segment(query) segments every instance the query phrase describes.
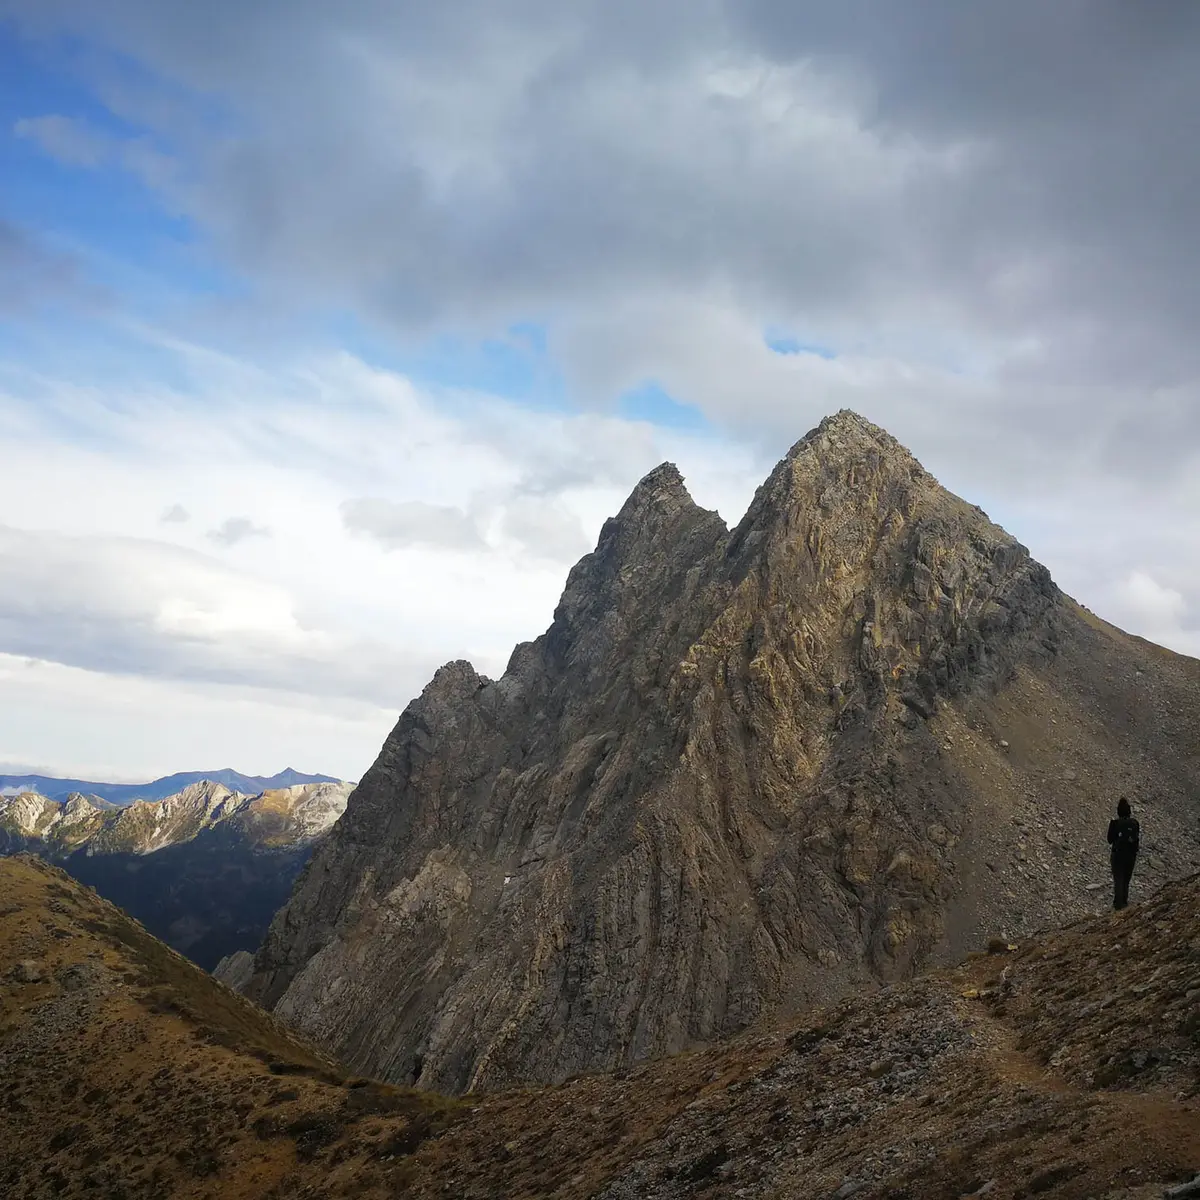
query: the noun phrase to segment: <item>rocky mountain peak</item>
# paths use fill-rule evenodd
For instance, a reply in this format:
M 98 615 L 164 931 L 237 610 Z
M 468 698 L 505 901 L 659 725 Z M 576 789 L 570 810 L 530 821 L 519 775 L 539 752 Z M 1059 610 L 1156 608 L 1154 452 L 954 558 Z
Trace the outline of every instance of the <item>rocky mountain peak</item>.
M 829 449 L 860 449 L 870 446 L 902 457 L 911 462 L 916 462 L 909 451 L 888 432 L 851 409 L 843 409 L 824 418 L 794 445 L 788 456 L 796 454 L 801 447 L 808 446 Z
M 179 792 L 158 802 L 169 808 L 197 807 L 206 808 L 219 804 L 231 797 L 239 795 L 221 783 L 205 779 L 188 784 Z
M 353 786 L 345 783 L 309 783 L 268 790 L 240 804 L 235 819 L 242 826 L 257 825 L 265 834 L 268 823 L 276 824 L 285 842 L 302 842 L 312 840 L 332 826 L 344 811 Z
M 851 526 L 851 534 L 868 546 L 870 525 L 905 519 L 920 500 L 950 499 L 907 450 L 889 434 L 848 409 L 827 418 L 796 442 L 760 487 L 732 538 L 737 548 L 773 533 L 791 539 L 815 522 L 827 527 Z
M 62 820 L 68 822 L 89 819 L 96 813 L 101 810 L 99 805 L 93 803 L 92 799 L 77 792 L 72 792 L 62 806 Z
M 636 485 L 615 520 L 628 522 L 646 515 L 656 509 L 664 510 L 669 515 L 695 504 L 688 491 L 682 475 L 675 463 L 665 462 L 650 470 Z
M 596 662 L 613 653 L 613 634 L 620 628 L 637 628 L 655 620 L 653 611 L 645 606 L 655 598 L 695 589 L 708 573 L 705 565 L 718 560 L 728 531 L 719 515 L 695 505 L 675 464 L 663 463 L 645 476 L 635 487 L 617 515 L 604 523 L 595 550 L 581 559 L 570 572 L 545 643 L 553 669 L 560 669 L 568 660 Z
M 947 492 L 887 433 L 846 411 L 814 428 L 772 471 L 735 530 L 692 502 L 670 463 L 648 474 L 569 576 L 550 630 L 516 650 L 504 678 L 489 684 L 466 663 L 450 664 L 404 713 L 260 949 L 249 991 L 360 1069 L 445 1090 L 488 1088 L 615 1066 L 734 1032 L 766 1017 L 901 977 L 992 936 L 1083 915 L 1097 899 L 1087 888 L 1104 862 L 1099 820 L 1116 780 L 1136 783 L 1161 831 L 1160 878 L 1183 873 L 1199 848 L 1189 801 L 1194 748 L 1200 744 L 1200 665 L 1142 645 L 1090 616 L 1057 590 L 1047 570 L 976 508 Z M 1016 822 L 1056 831 L 1052 853 Z
M 58 810 L 58 805 L 38 793 L 26 791 L 13 795 L 0 795 L 0 826 L 7 826 L 16 834 L 22 836 L 35 836 L 48 822 Z
M 652 470 L 638 482 L 616 516 L 605 522 L 595 551 L 580 564 L 592 562 L 614 572 L 646 565 L 646 560 L 669 555 L 680 533 L 696 524 L 712 524 L 714 519 L 724 529 L 720 518 L 696 505 L 687 489 L 682 476 L 675 464 L 665 462 Z

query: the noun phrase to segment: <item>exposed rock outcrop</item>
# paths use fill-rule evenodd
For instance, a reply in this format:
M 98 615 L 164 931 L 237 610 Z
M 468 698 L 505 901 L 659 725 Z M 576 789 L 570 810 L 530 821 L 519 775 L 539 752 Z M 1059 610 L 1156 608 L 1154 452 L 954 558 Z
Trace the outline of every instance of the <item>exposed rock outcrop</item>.
M 244 990 L 252 978 L 254 961 L 254 955 L 247 950 L 239 950 L 222 958 L 212 972 L 213 976 L 236 991 Z
M 736 1032 L 761 1019 L 905 976 L 1000 931 L 1011 935 L 1103 905 L 1103 826 L 1116 791 L 1133 795 L 1148 834 L 1141 885 L 1188 871 L 1197 857 L 1200 666 L 1100 623 L 1059 591 L 1044 568 L 979 509 L 947 493 L 891 436 L 851 413 L 838 413 L 803 438 L 769 476 L 735 530 L 693 502 L 670 463 L 648 474 L 570 575 L 549 631 L 515 650 L 503 678 L 490 682 L 465 662 L 447 664 L 405 711 L 330 837 L 318 849 L 260 949 L 248 992 L 358 1069 L 442 1090 L 484 1089 L 608 1068 Z

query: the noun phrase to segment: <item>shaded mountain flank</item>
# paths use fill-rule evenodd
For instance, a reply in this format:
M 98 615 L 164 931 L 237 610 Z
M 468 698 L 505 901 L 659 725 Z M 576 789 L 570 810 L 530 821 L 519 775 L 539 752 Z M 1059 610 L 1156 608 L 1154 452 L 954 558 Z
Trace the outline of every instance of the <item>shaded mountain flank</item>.
M 1016 945 L 996 944 L 959 965 L 851 998 L 784 1025 L 609 1074 L 576 1077 L 559 1085 L 453 1099 L 352 1076 L 270 1016 L 151 938 L 137 923 L 48 864 L 25 857 L 0 862 L 0 1192 L 17 1200 L 87 1197 L 91 1200 L 409 1198 L 609 1200 L 950 1200 L 971 1195 L 996 1200 L 1141 1200 L 1184 1194 L 1200 1162 L 1200 876 L 1167 886 L 1144 903 Z
M 125 805 L 137 800 L 159 800 L 175 794 L 192 784 L 208 781 L 221 784 L 233 791 L 248 795 L 306 784 L 343 782 L 333 777 L 319 774 L 306 774 L 289 767 L 269 777 L 245 775 L 230 768 L 208 771 L 179 772 L 144 784 L 121 784 L 94 782 L 34 774 L 16 775 L 0 775 L 0 795 L 33 792 L 55 800 L 66 801 L 74 794 L 81 794 L 117 805 Z
M 59 863 L 73 876 L 134 915 L 156 935 L 206 969 L 213 969 L 225 955 L 256 950 L 274 913 L 284 903 L 313 846 L 342 813 L 353 785 L 341 783 L 308 784 L 243 795 L 213 781 L 203 780 L 157 802 L 136 801 L 122 809 L 76 793 L 62 803 L 34 793 L 0 797 L 0 855 L 28 850 Z
M 486 680 L 464 661 L 447 664 L 405 711 L 329 837 L 319 846 L 258 952 L 246 992 L 358 1071 L 451 1093 L 559 1080 L 677 1051 L 950 961 L 990 935 L 1014 936 L 1103 909 L 1108 902 L 1106 824 L 1118 793 L 1131 797 L 1145 832 L 1134 895 L 1200 867 L 1200 664 L 1112 628 L 1063 594 L 1029 552 L 972 505 L 946 492 L 893 437 L 848 411 L 822 421 L 779 462 L 734 530 L 694 503 L 670 463 L 647 474 L 570 575 L 549 631 L 515 649 L 503 678 Z

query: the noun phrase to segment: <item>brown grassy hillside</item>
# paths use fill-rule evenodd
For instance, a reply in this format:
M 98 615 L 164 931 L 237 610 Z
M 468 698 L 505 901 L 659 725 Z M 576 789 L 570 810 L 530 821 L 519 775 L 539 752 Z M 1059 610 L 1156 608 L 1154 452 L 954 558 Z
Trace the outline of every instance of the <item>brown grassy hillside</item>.
M 266 1014 L 199 970 L 113 906 L 42 861 L 24 856 L 0 862 L 0 1193 L 8 1197 L 73 1196 L 131 1200 L 141 1197 L 290 1197 L 321 1179 L 321 1195 L 392 1196 L 398 1158 L 455 1115 L 453 1102 L 350 1078 Z
M 608 1075 L 455 1102 L 349 1078 L 265 1014 L 212 980 L 57 869 L 22 857 L 0 865 L 0 1196 L 29 1197 L 415 1197 L 479 1200 L 592 1196 L 615 1200 L 856 1197 L 860 1200 L 950 1200 L 958 1196 L 1147 1199 L 1200 1168 L 1200 877 L 1169 886 L 1145 902 L 1007 951 L 974 954 L 964 965 L 847 1001 L 796 1025 Z

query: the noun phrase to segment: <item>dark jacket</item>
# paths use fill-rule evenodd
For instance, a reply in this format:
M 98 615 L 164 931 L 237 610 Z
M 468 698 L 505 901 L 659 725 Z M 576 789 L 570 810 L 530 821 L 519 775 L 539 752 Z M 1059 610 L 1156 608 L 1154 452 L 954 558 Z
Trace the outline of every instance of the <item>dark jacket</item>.
M 1138 852 L 1140 831 L 1138 821 L 1132 817 L 1111 819 L 1106 838 L 1112 849 L 1112 857 L 1127 860 L 1135 858 Z

